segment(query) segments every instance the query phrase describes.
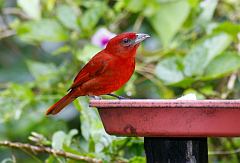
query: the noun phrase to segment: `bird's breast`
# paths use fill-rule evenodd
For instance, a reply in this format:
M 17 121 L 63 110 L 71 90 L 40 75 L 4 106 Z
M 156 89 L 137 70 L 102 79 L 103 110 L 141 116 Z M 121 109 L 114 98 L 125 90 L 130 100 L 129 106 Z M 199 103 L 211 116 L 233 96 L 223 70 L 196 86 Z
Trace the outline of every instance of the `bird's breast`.
M 111 60 L 106 68 L 106 70 L 101 75 L 82 85 L 82 89 L 87 93 L 84 94 L 93 95 L 100 95 L 107 94 L 113 92 L 117 90 L 121 87 L 129 80 L 133 73 L 135 68 L 135 59 L 133 58 L 129 59 L 125 59 L 125 60 L 118 59 L 120 60 Z
M 133 73 L 135 68 L 135 59 L 133 58 L 134 59 L 130 58 L 132 59 L 122 60 L 118 60 L 113 63 L 110 65 L 111 67 L 107 73 L 106 71 L 106 75 L 119 82 L 119 84 L 124 84 L 129 80 Z

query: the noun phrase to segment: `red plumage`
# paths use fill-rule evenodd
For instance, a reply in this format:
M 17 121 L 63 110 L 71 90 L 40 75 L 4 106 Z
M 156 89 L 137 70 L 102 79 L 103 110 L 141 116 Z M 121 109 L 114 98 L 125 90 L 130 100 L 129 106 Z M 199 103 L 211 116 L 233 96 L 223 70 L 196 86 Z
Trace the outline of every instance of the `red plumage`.
M 130 33 L 125 33 L 118 35 L 110 40 L 105 48 L 94 56 L 80 71 L 75 78 L 73 83 L 68 94 L 61 99 L 47 110 L 46 114 L 56 114 L 61 111 L 64 107 L 70 103 L 75 99 L 80 96 L 90 95 L 95 96 L 101 95 L 108 94 L 117 90 L 129 80 L 133 73 L 135 68 L 135 59 L 136 51 L 138 47 L 140 42 L 149 37 L 148 35 L 144 34 L 137 34 L 132 32 Z

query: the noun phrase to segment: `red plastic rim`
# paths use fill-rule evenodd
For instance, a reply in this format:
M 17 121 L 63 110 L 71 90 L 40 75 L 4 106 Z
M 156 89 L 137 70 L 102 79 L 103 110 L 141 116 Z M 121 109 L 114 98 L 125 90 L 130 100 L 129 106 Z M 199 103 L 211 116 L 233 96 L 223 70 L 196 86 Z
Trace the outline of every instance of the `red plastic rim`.
M 135 100 L 92 100 L 90 101 L 90 105 L 91 107 L 104 108 L 124 107 L 148 107 L 153 108 L 151 107 L 166 108 L 235 108 L 239 109 L 240 107 L 240 100 L 163 100 L 141 99 L 137 99 Z
M 240 136 L 240 100 L 90 100 L 90 106 L 97 107 L 105 129 L 107 133 L 115 135 L 130 136 L 157 137 L 235 137 Z

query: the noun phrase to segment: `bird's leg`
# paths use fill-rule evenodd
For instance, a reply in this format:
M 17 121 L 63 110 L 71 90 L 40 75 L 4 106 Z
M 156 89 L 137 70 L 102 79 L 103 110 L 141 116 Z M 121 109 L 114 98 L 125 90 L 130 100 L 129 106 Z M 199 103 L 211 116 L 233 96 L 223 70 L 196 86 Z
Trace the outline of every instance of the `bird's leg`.
M 128 98 L 121 96 L 120 96 L 113 94 L 109 93 L 111 94 L 107 94 L 107 95 L 120 99 L 128 99 Z
M 89 95 L 90 99 L 95 100 L 101 100 L 103 98 L 99 96 L 90 96 Z

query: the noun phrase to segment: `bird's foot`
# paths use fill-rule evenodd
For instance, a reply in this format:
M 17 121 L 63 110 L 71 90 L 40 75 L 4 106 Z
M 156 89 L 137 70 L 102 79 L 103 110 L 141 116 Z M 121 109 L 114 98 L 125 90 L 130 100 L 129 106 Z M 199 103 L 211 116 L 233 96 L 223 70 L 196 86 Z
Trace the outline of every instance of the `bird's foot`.
M 125 99 L 130 99 L 122 96 L 120 96 L 113 94 L 107 94 L 107 95 L 120 99 L 118 100 Z
M 101 100 L 102 98 L 103 97 L 97 96 L 89 96 L 91 100 Z

